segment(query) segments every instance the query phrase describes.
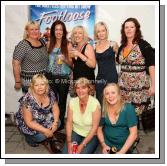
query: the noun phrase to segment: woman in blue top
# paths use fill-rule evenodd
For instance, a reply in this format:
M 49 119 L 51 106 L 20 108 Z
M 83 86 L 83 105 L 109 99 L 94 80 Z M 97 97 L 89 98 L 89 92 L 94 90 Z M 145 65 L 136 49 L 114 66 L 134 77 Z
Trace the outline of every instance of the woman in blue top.
M 60 111 L 60 115 L 61 125 L 59 129 L 59 130 L 64 128 L 64 119 L 66 108 L 66 101 L 69 88 L 69 78 L 71 71 L 70 66 L 70 62 L 68 56 L 68 47 L 69 45 L 66 37 L 67 35 L 67 31 L 65 25 L 62 21 L 58 20 L 57 20 L 52 24 L 50 34 L 50 41 L 48 42 L 49 62 L 48 68 L 48 72 L 46 75 L 49 80 L 49 84 L 51 88 L 54 92 L 55 94 L 58 98 L 58 102 Z
M 103 22 L 98 22 L 95 26 L 95 39 L 97 42 L 95 46 L 95 53 L 98 66 L 98 73 L 96 79 L 96 96 L 100 103 L 102 104 L 102 95 L 104 87 L 106 84 L 107 83 L 113 83 L 111 82 L 117 83 L 118 81 L 118 76 L 115 63 L 115 54 L 117 53 L 118 49 L 118 44 L 114 41 L 109 41 L 108 38 L 108 30 L 107 25 Z
M 97 135 L 102 148 L 102 153 L 108 153 L 113 145 L 117 150 L 117 154 L 122 154 L 129 153 L 130 149 L 137 137 L 137 119 L 135 111 L 135 108 L 129 103 L 124 103 L 121 98 L 120 91 L 120 89 L 118 85 L 114 83 L 110 83 L 105 87 L 103 92 L 104 98 L 104 103 L 103 101 L 104 109 L 103 116 L 101 120 L 101 125 L 98 129 L 98 131 Z

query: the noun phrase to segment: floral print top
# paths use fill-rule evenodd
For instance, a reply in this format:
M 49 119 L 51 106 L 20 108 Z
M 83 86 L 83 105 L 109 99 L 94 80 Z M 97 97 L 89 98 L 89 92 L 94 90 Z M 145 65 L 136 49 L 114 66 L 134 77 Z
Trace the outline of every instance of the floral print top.
M 19 99 L 19 101 L 20 103 L 18 112 L 16 114 L 16 123 L 17 125 L 24 134 L 34 135 L 38 132 L 28 127 L 25 123 L 23 117 L 22 107 L 25 106 L 29 108 L 28 110 L 32 113 L 33 120 L 35 121 L 46 128 L 49 128 L 52 124 L 54 120 L 52 109 L 54 103 L 56 99 L 54 94 L 53 91 L 50 90 L 48 96 L 49 96 L 50 102 L 48 106 L 43 108 L 37 103 L 35 98 L 33 97 L 31 93 L 27 93 Z
M 121 65 L 121 70 L 119 80 L 119 85 L 121 90 L 121 94 L 123 98 L 126 102 L 129 102 L 135 105 L 136 109 L 136 112 L 138 115 L 142 113 L 145 109 L 148 103 L 148 99 L 149 97 L 148 92 L 150 85 L 150 80 L 149 75 L 146 74 L 146 69 L 145 58 L 144 58 L 138 45 L 136 45 L 131 51 L 127 57 L 125 59 L 123 55 L 123 50 L 121 53 L 119 57 L 119 61 Z

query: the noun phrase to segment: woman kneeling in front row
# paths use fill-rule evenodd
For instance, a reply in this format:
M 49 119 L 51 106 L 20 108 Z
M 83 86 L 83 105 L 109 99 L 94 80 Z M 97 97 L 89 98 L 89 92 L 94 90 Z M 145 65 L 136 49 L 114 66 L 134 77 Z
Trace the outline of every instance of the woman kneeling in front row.
M 113 149 L 116 150 L 117 148 L 117 154 L 121 154 L 130 153 L 132 152 L 130 150 L 137 137 L 137 119 L 135 111 L 135 108 L 129 103 L 124 103 L 121 98 L 119 86 L 118 85 L 114 83 L 110 83 L 104 88 L 103 95 L 103 101 L 104 111 L 102 117 L 100 126 L 97 133 L 102 149 L 102 153 L 112 153 L 112 147 L 116 147 Z
M 75 141 L 79 144 L 78 145 L 76 153 L 91 154 L 92 152 L 93 154 L 96 149 L 98 144 L 98 140 L 96 135 L 99 124 L 101 113 L 100 109 L 100 105 L 97 99 L 90 95 L 91 91 L 91 85 L 88 79 L 81 77 L 76 81 L 75 88 L 75 92 L 76 90 L 77 97 L 71 99 L 68 106 L 66 129 L 67 140 L 66 142 L 62 153 L 69 153 L 69 154 L 73 153 L 72 150 L 72 142 Z
M 19 99 L 20 104 L 18 112 L 16 114 L 16 122 L 22 133 L 24 134 L 26 142 L 31 146 L 38 146 L 38 142 L 39 143 L 43 141 L 52 136 L 59 126 L 59 109 L 53 92 L 49 90 L 49 86 L 48 81 L 45 76 L 41 74 L 38 74 L 33 76 L 28 93 L 27 93 L 22 97 Z

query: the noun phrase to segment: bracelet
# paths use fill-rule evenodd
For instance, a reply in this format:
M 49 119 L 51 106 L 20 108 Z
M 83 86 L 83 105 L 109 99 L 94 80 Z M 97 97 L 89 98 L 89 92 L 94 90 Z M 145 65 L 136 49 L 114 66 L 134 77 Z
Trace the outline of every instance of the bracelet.
M 86 147 L 86 143 L 82 142 L 82 143 L 84 146 L 85 147 Z

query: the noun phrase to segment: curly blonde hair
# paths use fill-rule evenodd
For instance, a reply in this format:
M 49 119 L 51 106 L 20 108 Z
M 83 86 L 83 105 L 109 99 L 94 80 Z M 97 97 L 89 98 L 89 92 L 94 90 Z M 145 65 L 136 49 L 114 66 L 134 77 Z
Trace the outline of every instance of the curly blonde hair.
M 40 30 L 40 24 L 39 26 L 38 22 L 34 21 L 31 21 L 27 22 L 27 24 L 25 26 L 24 30 L 23 39 L 27 39 L 28 37 L 27 31 L 30 26 L 33 25 L 39 28 Z M 40 37 L 40 36 L 39 35 L 39 37 Z
M 88 42 L 89 39 L 88 34 L 84 27 L 82 26 L 77 26 L 73 28 L 71 34 L 71 39 L 72 43 L 76 43 L 75 40 L 74 35 L 77 30 L 80 29 L 83 31 L 83 35 L 84 39 L 83 38 L 84 42 Z
M 29 87 L 29 92 L 32 93 L 34 89 L 34 86 L 36 82 L 38 79 L 42 80 L 45 84 L 46 85 L 46 89 L 45 94 L 48 94 L 49 88 L 49 83 L 47 78 L 42 74 L 37 74 L 33 76 Z

